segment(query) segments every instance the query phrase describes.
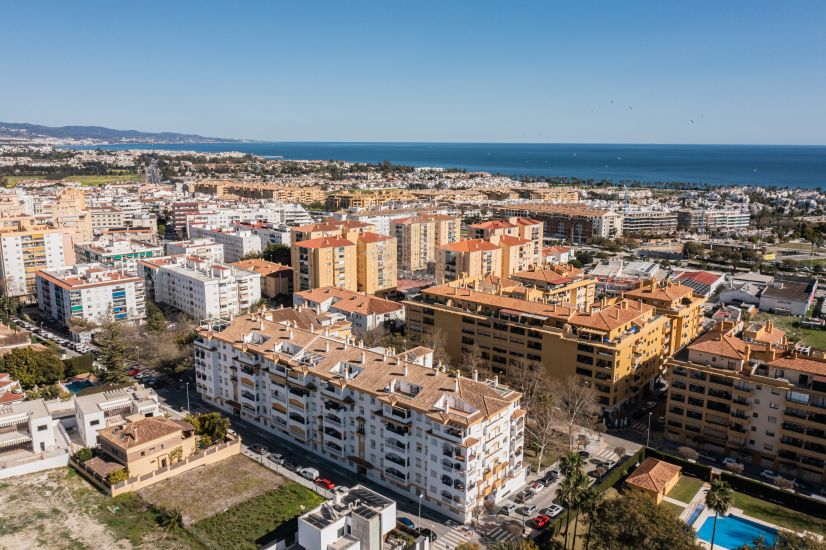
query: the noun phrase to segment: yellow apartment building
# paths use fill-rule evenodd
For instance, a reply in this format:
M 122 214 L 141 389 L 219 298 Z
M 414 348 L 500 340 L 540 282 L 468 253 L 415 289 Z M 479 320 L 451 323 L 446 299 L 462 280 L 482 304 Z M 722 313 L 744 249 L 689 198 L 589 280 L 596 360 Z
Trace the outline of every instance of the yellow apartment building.
M 350 240 L 340 237 L 321 237 L 293 243 L 291 251 L 292 255 L 292 264 L 294 272 L 293 287 L 295 292 L 330 286 L 355 291 L 357 290 L 357 245 Z
M 595 388 L 604 414 L 615 412 L 622 407 L 642 401 L 660 376 L 664 357 L 669 349 L 671 318 L 656 313 L 654 308 L 639 301 L 623 300 L 601 309 L 580 312 L 573 304 L 550 304 L 448 285 L 440 285 L 425 289 L 418 301 L 406 301 L 406 328 L 413 337 L 438 331 L 444 336 L 446 350 L 454 364 L 462 366 L 463 357 L 475 348 L 490 371 L 507 378 L 513 369 L 541 365 L 549 375 L 562 379 L 575 375 Z
M 500 276 L 502 272 L 502 250 L 496 245 L 483 239 L 470 239 L 442 245 L 436 248 L 436 260 L 435 277 L 438 284 L 459 279 L 478 278 L 489 276 Z
M 461 218 L 445 215 L 423 215 L 393 220 L 391 224 L 391 234 L 397 238 L 397 257 L 399 268 L 411 271 L 425 270 L 436 260 L 435 253 L 436 247 L 445 244 L 456 242 L 460 239 L 461 231 Z
M 357 241 L 357 283 L 358 291 L 368 294 L 373 294 L 395 288 L 397 284 L 397 247 L 395 238 L 368 231 L 358 236 Z
M 652 283 L 644 285 L 640 288 L 625 292 L 624 297 L 642 302 L 655 307 L 657 313 L 668 316 L 672 321 L 672 330 L 669 355 L 673 355 L 676 351 L 689 343 L 697 337 L 702 327 L 701 322 L 703 318 L 703 307 L 707 298 L 695 294 L 691 288 L 684 285 L 669 283 L 662 285 Z

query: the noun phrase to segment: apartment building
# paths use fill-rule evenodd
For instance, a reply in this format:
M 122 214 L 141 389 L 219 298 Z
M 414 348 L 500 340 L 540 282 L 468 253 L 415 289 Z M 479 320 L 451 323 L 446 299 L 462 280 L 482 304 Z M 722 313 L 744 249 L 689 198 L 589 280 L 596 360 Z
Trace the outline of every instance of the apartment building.
M 358 289 L 357 280 L 357 245 L 348 239 L 339 237 L 320 237 L 293 243 L 291 251 L 294 274 L 293 288 L 298 291 L 331 286 L 354 291 Z
M 517 189 L 517 191 L 522 198 L 533 200 L 540 200 L 544 202 L 559 203 L 575 203 L 579 202 L 579 190 L 575 188 L 559 187 L 539 188 L 528 187 Z
M 826 360 L 821 350 L 812 350 L 807 356 L 788 343 L 782 330 L 768 325 L 751 325 L 738 334 L 733 323 L 722 323 L 703 335 L 667 363 L 669 386 L 666 414 L 665 436 L 672 441 L 734 458 L 757 467 L 772 469 L 788 479 L 798 479 L 818 484 L 826 482 Z
M 261 275 L 257 273 L 229 265 L 194 256 L 171 256 L 150 260 L 139 261 L 139 269 L 144 278 L 147 296 L 157 302 L 167 304 L 186 313 L 196 320 L 211 318 L 227 318 L 248 310 L 261 299 Z
M 206 401 L 312 453 L 330 459 L 376 483 L 415 500 L 457 521 L 470 522 L 473 510 L 487 502 L 499 503 L 526 482 L 522 451 L 525 416 L 520 406 L 520 394 L 494 381 L 463 377 L 432 365 L 432 355 L 416 354 L 418 362 L 405 360 L 406 354 L 378 353 L 356 345 L 353 339 L 346 340 L 270 321 L 264 315 L 249 314 L 226 322 L 203 324 L 195 341 L 195 365 L 198 390 Z
M 103 457 L 91 460 L 98 462 L 89 466 L 94 470 L 101 470 L 100 463 L 105 462 L 104 470 L 112 468 L 126 468 L 132 478 L 138 478 L 169 467 L 192 455 L 197 452 L 197 439 L 194 426 L 185 421 L 160 416 L 130 418 L 122 425 L 98 431 L 99 449 Z
M 93 239 L 93 221 L 91 213 L 85 207 L 85 194 L 83 190 L 70 188 L 61 192 L 50 205 L 47 212 L 52 225 L 57 228 L 66 228 L 70 231 L 72 242 L 87 242 Z
M 392 222 L 395 220 L 414 217 L 423 215 L 446 214 L 448 210 L 428 208 L 405 208 L 401 209 L 395 209 L 360 211 L 355 212 L 343 211 L 333 212 L 332 217 L 339 220 L 346 220 L 365 223 L 372 225 L 375 229 L 373 231 L 382 235 L 392 236 Z
M 100 231 L 104 229 L 108 229 L 114 227 L 125 227 L 125 218 L 123 210 L 113 207 L 101 208 L 90 210 L 93 231 Z
M 232 265 L 241 269 L 257 273 L 261 276 L 261 290 L 262 296 L 273 299 L 281 297 L 287 297 L 292 296 L 293 290 L 293 272 L 292 267 L 256 258 L 233 263 Z
M 233 223 L 233 227 L 242 230 L 248 230 L 258 235 L 261 240 L 262 249 L 266 249 L 267 245 L 281 245 L 290 246 L 292 242 L 290 226 L 284 225 L 280 225 L 268 222 L 259 221 L 253 222 L 237 222 Z
M 643 209 L 645 210 L 627 210 L 623 212 L 623 216 L 622 229 L 624 234 L 665 234 L 676 233 L 678 226 L 678 215 L 677 211 L 669 210 L 665 210 Z
M 403 324 L 405 316 L 405 308 L 397 302 L 332 287 L 327 287 L 295 293 L 293 297 L 293 303 L 295 307 L 305 306 L 321 312 L 327 312 L 339 314 L 352 324 L 353 332 L 362 335 L 366 332 L 391 324 L 398 328 Z
M 176 255 L 199 256 L 217 262 L 224 262 L 224 245 L 215 241 L 213 238 L 204 238 L 167 242 L 165 243 L 165 251 L 166 255 Z
M 262 242 L 260 237 L 252 231 L 248 230 L 228 228 L 208 229 L 194 225 L 190 225 L 189 230 L 190 237 L 194 239 L 203 238 L 211 239 L 223 246 L 224 261 L 231 262 L 236 262 L 246 258 L 252 254 L 259 254 L 262 250 Z
M 210 194 L 219 197 L 230 195 L 260 200 L 265 199 L 287 204 L 308 205 L 325 201 L 327 194 L 321 187 L 313 185 L 286 185 L 278 183 L 223 180 L 200 180 L 187 184 L 188 192 Z
M 413 336 L 439 331 L 444 337 L 446 351 L 450 355 L 452 364 L 461 365 L 465 355 L 477 348 L 482 360 L 490 372 L 507 377 L 515 370 L 541 364 L 550 376 L 563 379 L 574 375 L 595 388 L 604 414 L 614 413 L 627 405 L 639 403 L 655 385 L 661 373 L 663 355 L 668 352 L 672 321 L 666 316 L 657 314 L 653 307 L 634 300 L 622 300 L 608 306 L 581 311 L 571 304 L 551 304 L 476 290 L 468 287 L 440 285 L 424 289 L 420 300 L 404 302 L 406 310 L 406 331 Z
M 340 220 L 333 218 L 327 218 L 318 223 L 314 223 L 297 227 L 291 228 L 291 238 L 293 243 L 326 237 L 341 237 L 355 243 L 360 234 L 369 233 L 375 233 L 376 229 L 374 225 L 364 222 L 349 220 Z
M 380 207 L 393 202 L 408 202 L 413 199 L 413 195 L 405 189 L 391 188 L 387 189 L 363 190 L 332 193 L 326 197 L 326 211 L 334 211 L 342 209 L 363 209 Z
M 642 284 L 640 288 L 624 292 L 623 297 L 639 301 L 654 307 L 657 314 L 664 315 L 671 319 L 671 333 L 668 355 L 672 355 L 695 339 L 702 328 L 703 312 L 703 307 L 706 301 L 705 297 L 694 293 L 692 288 L 678 284 L 667 282 L 663 284 L 649 283 Z
M 510 295 L 533 301 L 539 301 L 549 304 L 571 304 L 579 311 L 589 311 L 594 303 L 596 294 L 596 280 L 585 276 L 581 270 L 568 266 L 560 265 L 539 269 L 534 269 L 512 273 L 507 278 L 518 283 L 521 287 L 502 287 L 501 282 L 499 287 Z
M 370 232 L 360 234 L 357 238 L 357 291 L 369 294 L 374 294 L 394 289 L 397 284 L 397 246 L 395 238 Z
M 424 215 L 394 220 L 391 225 L 391 230 L 397 241 L 397 257 L 399 268 L 408 271 L 416 271 L 425 270 L 436 260 L 435 253 L 436 247 L 446 244 L 457 242 L 461 236 L 461 222 L 460 218 L 447 215 Z
M 164 255 L 163 247 L 150 244 L 145 242 L 130 239 L 110 238 L 102 237 L 92 242 L 75 244 L 74 248 L 77 261 L 81 263 L 98 263 L 111 266 L 124 267 L 128 269 L 133 269 L 137 260 L 149 258 L 160 257 Z
M 157 416 L 161 415 L 159 399 L 154 390 L 138 385 L 127 387 L 102 391 L 74 397 L 74 407 L 78 433 L 84 446 L 95 447 L 98 442 L 98 431 L 119 426 L 126 424 L 126 418 L 137 414 L 147 417 Z
M 750 225 L 750 213 L 746 210 L 739 208 L 731 208 L 727 209 L 682 209 L 677 212 L 678 218 L 678 228 L 683 230 L 694 231 L 701 233 L 716 231 L 734 231 L 743 229 L 747 229 Z
M 5 462 L 5 458 L 12 458 L 23 450 L 32 453 L 45 452 L 54 450 L 57 444 L 53 419 L 42 399 L 22 401 L 0 404 L 0 462 Z
M 52 319 L 67 327 L 71 319 L 83 319 L 97 324 L 111 319 L 139 323 L 146 317 L 145 304 L 144 279 L 133 272 L 126 272 L 99 264 L 79 264 L 58 269 L 38 271 L 36 275 L 37 301 L 39 309 Z
M 5 295 L 10 296 L 33 298 L 36 294 L 35 272 L 44 269 L 58 269 L 74 262 L 74 254 L 65 248 L 69 242 L 69 236 L 65 229 L 56 229 L 43 226 L 31 225 L 30 221 L 24 218 L 13 222 L 6 221 L 0 231 L 0 279 Z
M 348 489 L 342 494 L 336 493 L 331 500 L 304 514 L 298 518 L 297 544 L 304 550 L 327 550 L 331 548 L 339 548 L 351 550 L 384 550 L 386 537 L 397 526 L 395 501 L 360 485 Z
M 447 244 L 436 247 L 436 258 L 435 277 L 438 284 L 461 279 L 483 278 L 489 276 L 498 276 L 502 275 L 503 249 L 491 242 L 480 239 L 470 239 Z
M 511 204 L 513 205 L 497 206 L 491 208 L 497 215 L 507 217 L 513 216 L 526 217 L 543 222 L 544 226 L 545 237 L 558 240 L 568 240 L 574 243 L 583 243 L 595 237 L 604 238 L 613 238 L 621 236 L 623 231 L 623 215 L 607 210 L 593 208 L 583 204 Z

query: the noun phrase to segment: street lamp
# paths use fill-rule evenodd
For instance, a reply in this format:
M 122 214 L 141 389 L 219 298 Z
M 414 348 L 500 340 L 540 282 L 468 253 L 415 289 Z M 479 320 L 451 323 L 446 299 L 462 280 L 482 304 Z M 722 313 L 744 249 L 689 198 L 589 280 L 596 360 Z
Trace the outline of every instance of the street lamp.
M 419 501 L 418 502 L 418 519 L 420 523 L 422 522 L 421 511 L 423 493 L 420 493 L 418 496 Z
M 651 422 L 652 412 L 648 412 L 648 423 L 646 441 L 646 447 L 650 446 L 649 445 L 650 435 L 650 426 Z
M 187 410 L 188 415 L 190 412 L 190 405 L 188 387 L 189 387 L 189 383 L 187 380 L 186 385 L 186 390 Z

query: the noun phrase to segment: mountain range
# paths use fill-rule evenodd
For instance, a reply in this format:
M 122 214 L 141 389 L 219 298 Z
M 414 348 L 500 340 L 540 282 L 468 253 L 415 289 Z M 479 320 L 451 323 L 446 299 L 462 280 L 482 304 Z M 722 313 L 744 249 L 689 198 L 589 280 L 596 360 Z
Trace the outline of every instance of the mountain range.
M 185 134 L 170 132 L 161 132 L 157 133 L 132 130 L 119 130 L 97 126 L 70 126 L 54 127 L 24 123 L 14 123 L 0 122 L 0 139 L 21 139 L 34 140 L 50 138 L 58 140 L 75 141 L 91 141 L 97 143 L 156 143 L 160 144 L 177 143 L 199 143 L 240 142 L 245 140 L 199 136 L 195 134 Z

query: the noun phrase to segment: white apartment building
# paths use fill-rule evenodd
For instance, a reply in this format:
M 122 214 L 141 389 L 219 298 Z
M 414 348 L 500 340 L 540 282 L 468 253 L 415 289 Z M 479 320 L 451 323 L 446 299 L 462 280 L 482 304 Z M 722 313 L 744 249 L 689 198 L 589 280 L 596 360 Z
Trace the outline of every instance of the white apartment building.
M 123 266 L 129 269 L 134 269 L 136 260 L 163 256 L 163 248 L 145 242 L 129 239 L 106 237 L 102 237 L 92 242 L 75 244 L 74 249 L 77 261 L 83 263 L 99 263 L 119 267 Z
M 332 217 L 341 221 L 349 220 L 374 225 L 376 233 L 387 236 L 391 236 L 392 228 L 392 222 L 395 220 L 429 214 L 447 214 L 452 213 L 447 209 L 419 208 L 405 208 L 403 209 L 397 209 L 375 210 L 354 212 L 342 211 L 332 213 Z
M 416 353 L 417 349 L 395 355 L 392 349 L 380 354 L 357 345 L 355 338 L 343 339 L 269 320 L 267 313 L 255 313 L 224 321 L 207 321 L 200 327 L 195 343 L 196 387 L 206 401 L 314 454 L 323 456 L 385 487 L 414 499 L 421 497 L 422 505 L 440 512 L 457 521 L 470 522 L 473 510 L 486 503 L 498 503 L 524 484 L 523 450 L 525 411 L 519 407 L 521 394 L 499 384 L 497 379 L 484 381 L 446 372 L 441 366 L 432 366 L 432 351 Z
M 177 255 L 198 256 L 212 260 L 214 262 L 224 262 L 224 245 L 217 242 L 211 238 L 199 238 L 187 240 L 170 242 L 166 242 L 165 249 L 166 255 Z
M 104 429 L 122 425 L 126 423 L 128 417 L 135 415 L 146 417 L 156 416 L 161 414 L 159 399 L 154 390 L 138 385 L 130 387 L 111 390 L 74 397 L 75 414 L 78 432 L 85 446 L 92 447 L 97 446 L 98 431 Z
M 192 225 L 210 229 L 229 227 L 238 222 L 253 222 L 260 221 L 277 225 L 296 226 L 309 224 L 313 222 L 312 218 L 303 206 L 290 203 L 269 203 L 265 204 L 242 207 L 219 208 L 213 205 L 203 208 L 199 206 L 182 215 L 179 223 L 183 222 L 189 232 Z M 191 238 L 192 233 L 188 233 Z
M 623 233 L 640 234 L 652 233 L 661 234 L 673 233 L 677 231 L 678 225 L 678 213 L 676 210 L 650 209 L 628 210 L 623 213 L 622 229 Z
M 297 544 L 305 550 L 326 550 L 333 548 L 352 550 L 383 550 L 385 537 L 396 527 L 396 502 L 361 485 L 356 485 L 343 494 L 337 492 L 331 500 L 304 514 L 298 518 Z
M 191 224 L 190 229 L 190 237 L 194 239 L 201 238 L 209 238 L 222 245 L 224 252 L 224 261 L 230 262 L 236 262 L 242 260 L 250 254 L 259 253 L 262 251 L 262 240 L 254 231 L 229 228 L 217 229 L 208 229 Z
M 66 234 L 62 230 L 41 228 L 33 228 L 24 230 L 0 230 L 0 283 L 4 288 L 5 294 L 9 296 L 32 296 L 36 293 L 35 272 L 42 269 L 58 269 L 66 266 L 66 256 L 64 246 Z
M 11 455 L 18 451 L 23 450 L 34 453 L 54 450 L 56 444 L 55 433 L 52 416 L 48 410 L 43 399 L 27 401 L 20 401 L 3 405 L 0 405 L 0 462 L 4 462 L 4 455 Z
M 172 256 L 153 260 L 139 262 L 145 281 L 148 295 L 157 302 L 167 304 L 184 312 L 197 320 L 216 318 L 228 318 L 247 310 L 261 299 L 261 278 L 260 274 L 229 265 L 194 256 Z
M 259 221 L 254 222 L 235 222 L 234 226 L 242 230 L 250 230 L 259 236 L 261 240 L 262 249 L 271 244 L 277 244 L 290 246 L 292 241 L 290 227 L 285 225 L 278 225 L 267 222 Z
M 71 318 L 79 318 L 98 323 L 111 319 L 138 322 L 145 318 L 145 305 L 144 280 L 133 272 L 126 272 L 98 264 L 80 264 L 59 269 L 39 271 L 36 275 L 37 299 L 39 309 L 61 324 L 66 326 Z

